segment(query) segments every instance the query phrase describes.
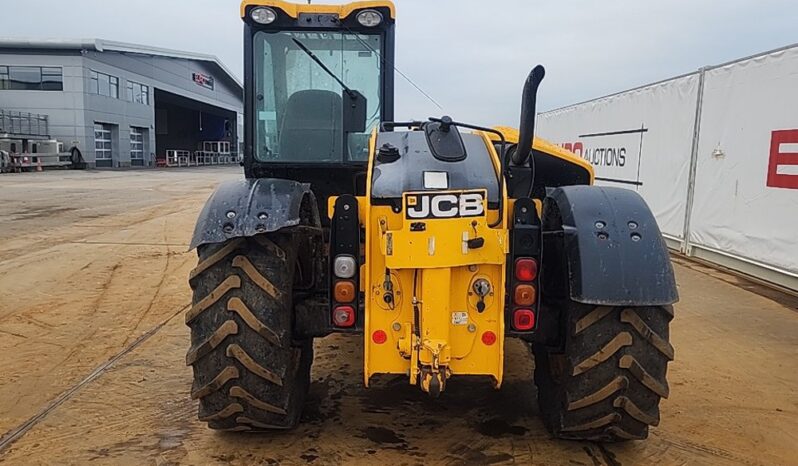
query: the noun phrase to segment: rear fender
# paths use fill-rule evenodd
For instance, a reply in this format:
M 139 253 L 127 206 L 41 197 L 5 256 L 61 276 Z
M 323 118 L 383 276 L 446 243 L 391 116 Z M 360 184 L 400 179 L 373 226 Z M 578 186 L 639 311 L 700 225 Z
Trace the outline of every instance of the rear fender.
M 219 243 L 238 237 L 249 237 L 303 224 L 308 226 L 321 228 L 317 204 L 309 185 L 290 180 L 265 178 L 258 179 L 245 179 L 228 181 L 220 184 L 205 204 L 198 218 L 190 245 L 190 250 L 208 243 Z
M 639 194 L 627 189 L 593 186 L 568 186 L 554 189 L 545 200 L 543 216 L 544 241 L 543 250 L 543 292 L 555 297 L 568 297 L 574 301 L 589 304 L 611 306 L 655 306 L 672 304 L 678 300 L 676 285 L 668 252 L 657 224 L 649 208 Z

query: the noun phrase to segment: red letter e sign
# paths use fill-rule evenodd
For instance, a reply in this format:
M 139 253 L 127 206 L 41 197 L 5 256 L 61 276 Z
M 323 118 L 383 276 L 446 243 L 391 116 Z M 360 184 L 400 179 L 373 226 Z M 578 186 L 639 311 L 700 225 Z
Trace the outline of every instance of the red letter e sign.
M 767 175 L 767 186 L 772 187 L 781 188 L 798 189 L 798 129 L 792 129 L 790 130 L 778 130 L 772 132 L 770 150 L 770 156 Z

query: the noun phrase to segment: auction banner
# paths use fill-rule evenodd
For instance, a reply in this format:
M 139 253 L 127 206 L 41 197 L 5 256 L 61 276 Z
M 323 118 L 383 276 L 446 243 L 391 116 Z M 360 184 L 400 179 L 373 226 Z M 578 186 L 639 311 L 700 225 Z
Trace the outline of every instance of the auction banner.
M 798 275 L 798 46 L 706 70 L 705 75 L 702 112 L 696 158 L 696 175 L 690 225 L 690 242 L 694 244 L 786 271 Z
M 683 237 L 690 162 L 698 93 L 698 73 L 681 77 L 583 103 L 539 114 L 537 120 L 536 131 L 539 136 L 572 151 L 591 163 L 595 170 L 596 184 L 621 187 L 638 191 L 646 201 L 653 212 L 664 235 L 679 242 Z

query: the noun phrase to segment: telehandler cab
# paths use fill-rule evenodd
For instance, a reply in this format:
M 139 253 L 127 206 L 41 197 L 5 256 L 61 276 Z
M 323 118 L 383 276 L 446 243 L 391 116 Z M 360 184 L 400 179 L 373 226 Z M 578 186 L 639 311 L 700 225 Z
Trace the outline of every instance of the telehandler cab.
M 537 88 L 544 76 L 543 66 L 534 67 L 523 88 L 520 129 L 484 128 L 443 118 L 404 122 L 394 122 L 394 4 L 384 0 L 337 5 L 296 4 L 275 0 L 245 0 L 240 8 L 245 30 L 245 179 L 220 184 L 201 211 L 191 243 L 200 260 L 190 276 L 194 304 L 185 316 L 192 335 L 186 360 L 195 373 L 191 396 L 199 401 L 199 418 L 215 430 L 281 430 L 297 425 L 309 383 L 314 339 L 336 332 L 363 335 L 364 385 L 380 374 L 400 374 L 432 396 L 439 396 L 452 376 L 477 375 L 489 378 L 498 389 L 503 379 L 505 338 L 521 338 L 532 348 L 541 413 L 550 432 L 561 438 L 615 441 L 646 438 L 649 426 L 659 423 L 659 400 L 669 395 L 665 368 L 674 355 L 667 334 L 677 293 L 668 254 L 653 215 L 636 191 L 592 186 L 593 170 L 585 160 L 533 136 Z

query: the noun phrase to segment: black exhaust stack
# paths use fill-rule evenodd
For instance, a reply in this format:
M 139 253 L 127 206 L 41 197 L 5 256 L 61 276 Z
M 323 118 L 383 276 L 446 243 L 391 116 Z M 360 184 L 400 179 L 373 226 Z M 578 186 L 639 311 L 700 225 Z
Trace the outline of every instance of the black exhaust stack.
M 545 68 L 541 65 L 537 65 L 529 74 L 524 85 L 522 99 L 518 144 L 511 158 L 511 165 L 516 166 L 524 166 L 528 162 L 531 152 L 534 134 L 536 113 L 536 100 L 538 88 L 545 75 Z

